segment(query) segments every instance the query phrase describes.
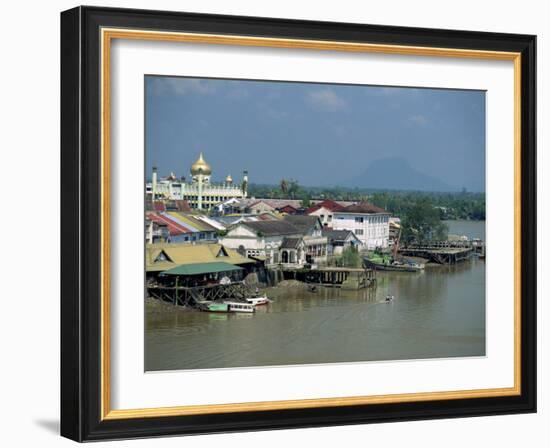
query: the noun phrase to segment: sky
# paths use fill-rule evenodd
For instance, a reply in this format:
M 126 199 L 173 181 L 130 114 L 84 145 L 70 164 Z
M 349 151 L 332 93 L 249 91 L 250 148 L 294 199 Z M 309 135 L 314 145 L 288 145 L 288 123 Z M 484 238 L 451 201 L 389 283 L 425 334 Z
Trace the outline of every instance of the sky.
M 485 191 L 485 92 L 443 89 L 287 82 L 146 76 L 145 83 L 146 109 L 146 171 L 148 179 L 153 166 L 157 166 L 161 177 L 173 172 L 178 176 L 189 176 L 189 169 L 201 151 L 213 170 L 213 180 L 222 180 L 230 173 L 235 181 L 242 179 L 242 170 L 248 170 L 250 183 L 278 184 L 282 178 L 293 179 L 306 186 L 326 186 L 345 185 L 362 176 L 373 162 L 382 159 L 399 159 L 410 165 L 414 170 L 441 180 L 454 189 Z M 364 179 L 364 187 L 369 188 L 368 179 Z

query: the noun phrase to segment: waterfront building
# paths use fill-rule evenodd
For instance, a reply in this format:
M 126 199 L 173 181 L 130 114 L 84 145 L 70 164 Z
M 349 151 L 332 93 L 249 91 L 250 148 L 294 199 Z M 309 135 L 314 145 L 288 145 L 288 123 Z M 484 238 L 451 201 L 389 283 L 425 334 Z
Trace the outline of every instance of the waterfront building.
M 348 230 L 337 230 L 324 228 L 322 231 L 323 236 L 327 237 L 328 241 L 328 256 L 337 256 L 342 254 L 344 250 L 350 247 L 358 248 L 363 244 L 358 238 L 352 231 Z
M 281 264 L 280 249 L 285 238 L 301 238 L 300 231 L 289 223 L 281 220 L 273 220 L 271 221 L 241 221 L 229 227 L 225 236 L 221 237 L 220 241 L 224 246 L 236 250 L 243 255 L 250 257 L 261 258 L 265 259 L 267 265 Z M 295 263 L 302 265 L 305 261 L 305 254 Z
M 334 212 L 333 223 L 332 227 L 336 230 L 348 230 L 353 232 L 362 243 L 360 249 L 371 250 L 378 248 L 384 249 L 388 247 L 389 237 L 389 219 L 391 215 L 383 209 L 366 202 L 362 202 L 358 204 L 346 207 L 341 210 Z
M 311 207 L 306 210 L 306 214 L 319 217 L 321 222 L 324 227 L 331 227 L 333 220 L 334 216 L 334 212 L 344 209 L 344 206 L 332 200 L 325 200 L 315 204 Z
M 147 244 L 145 252 L 146 264 L 146 271 L 149 276 L 154 276 L 158 273 L 172 269 L 179 266 L 185 266 L 190 267 L 197 264 L 209 264 L 221 262 L 240 267 L 245 268 L 247 272 L 253 271 L 257 261 L 243 256 L 236 251 L 217 243 L 211 244 L 191 245 L 182 243 L 178 244 L 160 243 L 155 244 Z
M 285 215 L 284 220 L 298 229 L 303 236 L 305 247 L 306 258 L 308 263 L 324 263 L 327 261 L 328 249 L 328 241 L 327 237 L 322 235 L 323 226 L 320 220 L 317 216 L 299 215 Z
M 191 209 L 200 210 L 209 210 L 218 204 L 231 199 L 247 198 L 248 180 L 248 172 L 243 170 L 243 177 L 241 183 L 234 183 L 231 175 L 227 175 L 224 181 L 216 183 L 212 182 L 212 168 L 205 160 L 201 152 L 196 162 L 192 165 L 190 170 L 191 176 L 190 182 L 183 177 L 178 179 L 172 172 L 168 177 L 158 179 L 157 169 L 153 166 L 152 181 L 146 184 L 146 197 L 150 199 L 153 204 L 158 201 L 179 200 L 185 200 Z
M 284 220 L 252 221 L 241 221 L 228 228 L 227 234 L 219 240 L 227 247 L 232 248 L 249 257 L 260 257 L 265 259 L 267 265 L 274 265 L 281 264 L 299 267 L 307 263 L 315 263 L 327 261 L 327 238 L 322 236 L 321 231 L 322 227 L 318 219 L 306 216 L 299 216 L 305 220 L 292 222 L 288 219 L 293 215 L 287 215 Z
M 207 222 L 192 215 L 184 213 L 172 211 L 166 212 L 146 212 L 146 222 L 150 221 L 159 225 L 163 225 L 167 227 L 167 236 L 164 237 L 163 241 L 169 243 L 212 243 L 217 241 L 217 237 L 218 229 Z M 152 238 L 146 240 L 149 242 L 159 241 L 159 239 Z

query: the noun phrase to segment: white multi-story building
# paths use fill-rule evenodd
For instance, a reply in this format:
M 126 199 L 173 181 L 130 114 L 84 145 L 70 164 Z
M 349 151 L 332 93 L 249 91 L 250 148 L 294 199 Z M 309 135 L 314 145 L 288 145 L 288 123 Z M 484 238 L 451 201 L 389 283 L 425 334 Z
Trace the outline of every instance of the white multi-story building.
M 211 183 L 212 168 L 204 159 L 202 152 L 201 152 L 198 159 L 191 167 L 191 181 L 189 182 L 182 178 L 178 179 L 172 172 L 168 177 L 159 179 L 158 180 L 157 169 L 153 166 L 152 181 L 146 184 L 146 195 L 149 195 L 152 201 L 173 200 L 186 200 L 192 209 L 204 210 L 208 210 L 216 205 L 233 198 L 247 198 L 248 178 L 247 170 L 243 172 L 243 180 L 239 183 L 234 183 L 231 175 L 226 176 L 224 183 Z
M 361 203 L 343 208 L 342 210 L 335 212 L 332 224 L 332 228 L 336 230 L 349 230 L 353 232 L 361 242 L 361 249 L 371 250 L 378 248 L 387 248 L 389 240 L 389 223 L 390 213 L 380 208 L 366 202 Z

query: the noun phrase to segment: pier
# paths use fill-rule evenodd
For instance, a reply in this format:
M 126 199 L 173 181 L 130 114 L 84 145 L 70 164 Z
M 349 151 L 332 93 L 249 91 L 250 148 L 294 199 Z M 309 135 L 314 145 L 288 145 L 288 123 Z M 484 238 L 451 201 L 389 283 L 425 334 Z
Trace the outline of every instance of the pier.
M 483 257 L 485 254 L 485 243 L 475 240 L 469 240 L 467 241 L 436 241 L 425 244 L 415 244 L 399 249 L 399 253 L 404 256 L 412 256 L 426 259 L 431 262 L 439 264 L 454 264 L 466 260 L 475 254 L 479 255 Z
M 283 270 L 284 279 L 294 279 L 308 284 L 312 284 L 327 287 L 332 287 L 346 289 L 362 289 L 373 285 L 376 280 L 375 271 L 371 269 L 357 268 L 333 267 L 324 267 L 315 269 L 289 269 Z
M 196 306 L 203 302 L 221 300 L 226 300 L 245 301 L 247 297 L 251 297 L 255 294 L 251 287 L 241 281 L 224 284 L 216 284 L 200 286 L 179 286 L 177 282 L 173 285 L 168 286 L 159 284 L 154 284 L 148 285 L 147 290 L 149 296 L 161 300 L 182 306 Z

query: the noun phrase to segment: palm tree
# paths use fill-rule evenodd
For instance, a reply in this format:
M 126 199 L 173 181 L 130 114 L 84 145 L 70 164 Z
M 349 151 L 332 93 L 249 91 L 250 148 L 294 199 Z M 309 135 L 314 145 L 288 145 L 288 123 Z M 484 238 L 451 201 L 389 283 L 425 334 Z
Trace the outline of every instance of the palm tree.
M 283 178 L 280 182 L 280 188 L 284 196 L 286 196 L 288 192 L 288 184 L 287 180 Z

